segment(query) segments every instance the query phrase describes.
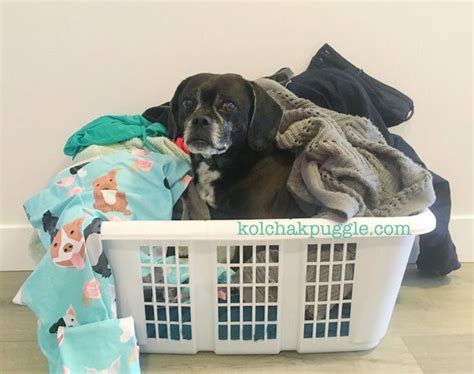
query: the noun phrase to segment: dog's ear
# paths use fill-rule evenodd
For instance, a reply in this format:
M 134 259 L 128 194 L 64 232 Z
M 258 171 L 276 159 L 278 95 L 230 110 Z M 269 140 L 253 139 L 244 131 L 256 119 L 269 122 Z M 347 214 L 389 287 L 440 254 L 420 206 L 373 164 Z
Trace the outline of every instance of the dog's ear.
M 178 136 L 182 135 L 183 129 L 178 128 L 178 119 L 179 103 L 179 99 L 183 90 L 189 81 L 193 77 L 188 77 L 179 84 L 169 104 L 169 109 L 167 125 L 168 129 L 168 137 L 174 141 Z
M 248 82 L 251 90 L 251 101 L 253 98 L 253 110 L 250 117 L 247 139 L 249 146 L 256 151 L 260 151 L 271 145 L 279 128 L 283 112 L 281 108 L 275 100 L 259 85 L 253 82 Z
M 142 113 L 142 117 L 153 123 L 161 123 L 167 125 L 168 118 L 169 112 L 169 102 L 166 102 L 166 103 L 153 107 L 147 109 Z

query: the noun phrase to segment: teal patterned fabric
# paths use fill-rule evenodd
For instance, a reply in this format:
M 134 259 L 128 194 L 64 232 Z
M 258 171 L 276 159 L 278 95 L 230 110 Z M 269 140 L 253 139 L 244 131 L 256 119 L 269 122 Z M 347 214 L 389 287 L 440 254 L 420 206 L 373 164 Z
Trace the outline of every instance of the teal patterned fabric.
M 191 181 L 189 164 L 175 157 L 139 150 L 116 153 L 66 170 L 57 175 L 45 189 L 27 201 L 24 207 L 32 226 L 38 230 L 41 241 L 48 253 L 20 289 L 19 297 L 38 317 L 38 337 L 40 348 L 48 359 L 51 373 L 139 373 L 138 350 L 131 317 L 117 320 L 115 309 L 115 295 L 113 277 L 101 245 L 100 230 L 102 221 L 145 220 L 171 220 L 173 206 Z

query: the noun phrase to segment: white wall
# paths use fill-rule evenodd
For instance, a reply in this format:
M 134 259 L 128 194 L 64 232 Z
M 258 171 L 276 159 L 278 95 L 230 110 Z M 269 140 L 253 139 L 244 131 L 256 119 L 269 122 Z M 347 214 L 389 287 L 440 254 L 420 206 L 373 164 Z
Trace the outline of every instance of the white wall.
M 406 138 L 433 170 L 450 180 L 453 198 L 453 232 L 463 259 L 472 259 L 473 190 L 472 75 L 472 3 L 384 3 L 376 2 L 324 3 L 294 2 L 289 0 L 284 3 L 205 3 L 61 2 L 2 2 L 2 26 L 1 209 L 0 220 L 1 246 L 0 269 L 27 268 L 32 264 L 26 259 L 27 223 L 22 208 L 22 202 L 45 185 L 50 177 L 70 161 L 61 153 L 64 142 L 73 131 L 97 116 L 109 113 L 141 113 L 145 108 L 168 100 L 180 80 L 196 72 L 238 72 L 249 78 L 255 78 L 272 72 L 283 66 L 289 66 L 296 72 L 302 71 L 318 48 L 326 41 L 365 71 L 411 96 L 416 104 L 415 117 L 395 130 Z

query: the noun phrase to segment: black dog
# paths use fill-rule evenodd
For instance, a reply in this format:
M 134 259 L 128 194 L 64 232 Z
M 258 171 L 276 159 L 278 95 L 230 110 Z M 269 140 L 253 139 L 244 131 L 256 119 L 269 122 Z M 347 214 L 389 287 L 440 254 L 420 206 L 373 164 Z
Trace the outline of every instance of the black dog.
M 105 278 L 111 277 L 111 270 L 109 266 L 108 260 L 103 250 L 101 240 L 100 242 L 101 225 L 103 221 L 101 218 L 94 218 L 88 226 L 84 230 L 84 237 L 88 254 L 88 257 L 94 272 L 100 274 Z
M 173 139 L 182 135 L 191 153 L 192 164 L 195 175 L 194 182 L 201 199 L 209 205 L 211 219 L 238 219 L 304 217 L 302 213 L 286 189 L 286 183 L 294 158 L 292 154 L 276 149 L 273 144 L 282 116 L 282 111 L 278 104 L 258 85 L 234 74 L 198 74 L 184 80 L 178 87 L 171 101 L 168 122 L 169 134 Z

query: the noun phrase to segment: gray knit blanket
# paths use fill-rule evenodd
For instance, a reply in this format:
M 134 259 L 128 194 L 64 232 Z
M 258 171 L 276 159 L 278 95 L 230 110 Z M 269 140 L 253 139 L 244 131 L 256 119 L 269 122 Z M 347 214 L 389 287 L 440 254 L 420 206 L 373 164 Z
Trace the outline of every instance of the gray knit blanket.
M 283 109 L 283 117 L 276 139 L 277 146 L 282 149 L 292 150 L 298 153 L 288 180 L 287 187 L 301 208 L 310 216 L 335 213 L 346 219 L 356 216 L 408 216 L 429 207 L 435 199 L 431 175 L 427 170 L 387 144 L 378 129 L 366 118 L 338 113 L 318 106 L 310 101 L 296 96 L 277 82 L 263 78 L 255 81 L 272 96 Z

